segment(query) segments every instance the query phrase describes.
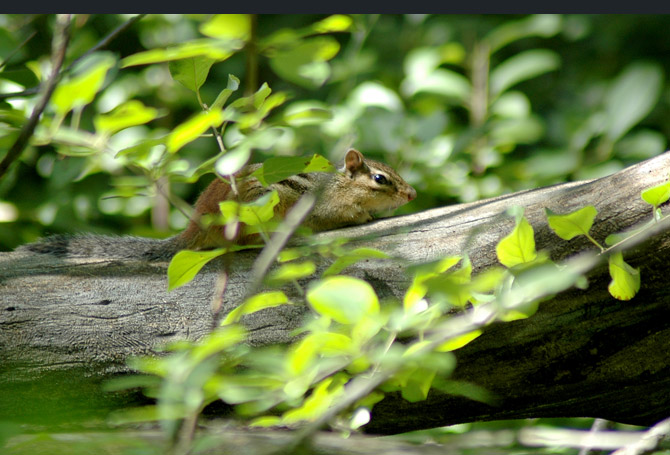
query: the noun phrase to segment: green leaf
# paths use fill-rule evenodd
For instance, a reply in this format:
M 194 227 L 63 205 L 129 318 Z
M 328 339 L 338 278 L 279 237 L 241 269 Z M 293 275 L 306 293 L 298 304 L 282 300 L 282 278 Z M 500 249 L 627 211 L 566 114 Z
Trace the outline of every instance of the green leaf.
M 57 85 L 52 95 L 51 102 L 57 113 L 64 116 L 74 108 L 80 108 L 92 102 L 95 96 L 102 87 L 107 73 L 116 64 L 116 60 L 110 53 L 94 53 L 78 65 L 79 71 L 75 70 L 75 74 Z
M 332 119 L 333 117 L 332 111 L 320 103 L 312 101 L 305 101 L 303 102 L 297 102 L 293 103 L 284 110 L 284 120 L 291 126 L 298 126 L 319 124 Z
M 221 109 L 228 99 L 233 92 L 239 88 L 240 81 L 236 76 L 229 74 L 228 79 L 227 87 L 221 91 L 210 108 L 214 109 Z
M 616 79 L 606 96 L 605 105 L 607 116 L 606 134 L 610 141 L 614 142 L 620 138 L 648 114 L 660 98 L 663 85 L 663 70 L 659 64 L 650 62 L 638 62 L 628 65 Z
M 334 166 L 326 159 L 318 154 L 312 156 L 296 157 L 276 157 L 270 158 L 264 162 L 262 166 L 253 172 L 252 176 L 255 177 L 265 186 L 281 181 L 293 175 L 301 173 L 318 172 L 331 172 L 335 170 Z
M 279 197 L 277 191 L 274 190 L 249 203 L 240 204 L 239 220 L 249 226 L 254 226 L 268 221 L 272 219 L 274 215 L 274 208 L 279 202 Z
M 477 329 L 449 340 L 438 347 L 435 351 L 442 352 L 447 352 L 455 350 L 461 348 L 480 336 L 483 332 L 481 330 Z
M 319 281 L 312 285 L 307 292 L 307 299 L 310 305 L 318 314 L 325 316 L 343 324 L 354 324 L 367 316 L 373 316 L 379 313 L 379 301 L 372 287 L 366 282 L 357 278 L 346 276 L 332 276 Z
M 300 263 L 293 262 L 285 264 L 270 273 L 266 281 L 271 285 L 275 285 L 282 284 L 289 281 L 292 281 L 307 277 L 313 274 L 316 270 L 316 266 L 314 262 L 310 261 L 298 262 Z
M 553 70 L 557 69 L 560 65 L 560 56 L 556 53 L 552 51 L 544 49 L 529 50 L 516 54 L 503 62 L 491 71 L 490 76 L 491 97 L 496 97 L 509 88 L 522 81 L 527 80 Z
M 144 124 L 160 116 L 158 110 L 154 108 L 144 106 L 139 100 L 130 100 L 118 106 L 111 111 L 105 114 L 100 114 L 94 117 L 94 123 L 96 131 L 105 133 L 110 135 L 129 127 Z
M 204 265 L 213 259 L 226 253 L 229 249 L 222 248 L 209 251 L 199 251 L 183 250 L 177 253 L 172 259 L 168 267 L 168 292 L 186 284 L 194 278 Z
M 276 74 L 286 80 L 310 89 L 320 87 L 330 76 L 330 67 L 326 62 L 334 57 L 339 52 L 340 48 L 338 41 L 329 36 L 321 36 L 302 40 L 295 46 L 287 50 L 278 51 L 270 59 L 270 66 Z
M 533 261 L 537 256 L 535 248 L 534 232 L 532 227 L 528 222 L 525 217 L 521 217 L 514 229 L 511 233 L 500 241 L 496 247 L 496 253 L 499 260 L 502 264 L 509 268 L 513 267 L 516 265 Z
M 562 27 L 562 19 L 561 15 L 555 14 L 535 14 L 516 21 L 506 21 L 489 33 L 489 35 L 485 38 L 490 46 L 490 53 L 492 54 L 503 47 L 513 42 L 527 37 L 538 36 L 547 38 L 553 36 L 561 31 Z
M 639 269 L 635 269 L 628 264 L 624 262 L 622 253 L 618 252 L 611 255 L 608 260 L 609 264 L 609 270 L 612 280 L 608 286 L 608 290 L 613 297 L 617 299 L 626 301 L 632 299 L 639 290 L 641 281 Z
M 252 106 L 254 109 L 258 109 L 265 101 L 272 91 L 267 83 L 263 83 L 259 90 L 252 95 L 235 100 L 230 106 L 234 108 L 243 108 Z
M 282 417 L 282 424 L 289 425 L 302 421 L 313 421 L 326 412 L 329 407 L 343 394 L 346 375 L 336 375 L 325 379 L 315 387 L 309 396 L 300 407 L 285 412 Z
M 213 109 L 207 112 L 200 112 L 186 121 L 176 127 L 170 134 L 167 139 L 167 149 L 170 153 L 174 153 L 182 147 L 197 138 L 211 127 L 217 127 L 223 122 L 225 118 L 221 111 L 216 109 Z
M 165 144 L 167 136 L 165 136 L 158 138 L 148 138 L 141 141 L 136 145 L 120 150 L 115 156 L 115 158 L 123 156 L 127 156 L 135 163 L 139 161 L 148 159 L 154 148 L 154 147 Z
M 669 181 L 644 190 L 641 192 L 641 196 L 644 201 L 653 206 L 657 207 L 664 203 L 670 199 L 670 181 Z
M 129 56 L 121 60 L 121 68 L 132 66 L 159 63 L 195 57 L 206 57 L 219 62 L 229 58 L 240 46 L 214 39 L 202 39 L 198 40 L 191 40 L 179 45 L 164 49 L 154 49 L 137 53 Z
M 271 291 L 254 295 L 229 313 L 221 324 L 223 325 L 227 325 L 238 322 L 242 316 L 256 312 L 265 309 L 291 303 L 283 291 Z
M 312 30 L 316 33 L 322 33 L 341 32 L 348 31 L 351 27 L 353 21 L 350 16 L 343 15 L 339 14 L 335 14 L 324 19 L 316 23 L 311 26 Z
M 329 266 L 323 273 L 324 277 L 340 273 L 343 269 L 360 261 L 367 259 L 384 259 L 389 258 L 389 255 L 377 249 L 362 247 L 364 248 L 358 248 L 343 255 L 337 258 L 334 263 Z
M 187 88 L 196 93 L 206 80 L 210 69 L 216 60 L 203 56 L 197 56 L 178 60 L 170 61 L 168 67 L 173 79 L 179 82 Z
M 224 40 L 238 40 L 245 41 L 249 39 L 251 28 L 251 17 L 247 14 L 216 14 L 209 21 L 202 24 L 199 29 L 201 33 L 207 36 Z
M 418 367 L 407 380 L 406 384 L 402 387 L 401 392 L 402 397 L 409 402 L 415 402 L 422 401 L 426 399 L 429 391 L 438 370 L 428 367 Z
M 235 149 L 227 152 L 218 159 L 215 164 L 215 169 L 218 174 L 224 176 L 229 176 L 234 174 L 244 167 L 250 158 L 251 150 L 245 147 L 239 147 Z
M 549 225 L 558 236 L 565 240 L 570 240 L 579 235 L 588 235 L 597 214 L 598 213 L 594 206 L 587 206 L 570 213 L 563 215 L 556 214 L 549 209 L 545 209 L 546 214 Z

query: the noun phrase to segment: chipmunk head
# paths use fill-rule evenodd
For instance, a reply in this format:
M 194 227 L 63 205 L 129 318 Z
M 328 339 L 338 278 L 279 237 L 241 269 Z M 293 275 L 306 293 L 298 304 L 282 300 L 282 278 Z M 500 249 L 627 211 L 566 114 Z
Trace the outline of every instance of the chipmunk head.
M 416 198 L 416 190 L 401 178 L 395 170 L 385 164 L 366 158 L 358 150 L 349 149 L 345 156 L 344 165 L 341 170 L 351 181 L 350 189 L 353 201 L 365 210 L 371 213 L 375 213 L 392 210 Z

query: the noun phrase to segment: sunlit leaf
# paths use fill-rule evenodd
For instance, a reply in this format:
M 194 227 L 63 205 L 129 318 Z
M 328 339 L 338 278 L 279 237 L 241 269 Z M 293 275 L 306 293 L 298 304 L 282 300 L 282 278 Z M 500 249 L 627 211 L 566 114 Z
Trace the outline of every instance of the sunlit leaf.
M 218 61 L 222 61 L 230 57 L 239 46 L 234 46 L 229 43 L 214 39 L 202 39 L 198 40 L 191 40 L 179 45 L 164 49 L 154 49 L 137 53 L 129 56 L 121 60 L 121 68 L 132 66 L 141 65 L 165 62 L 194 57 L 206 57 Z
M 354 324 L 367 316 L 379 314 L 379 301 L 372 287 L 365 281 L 350 276 L 333 276 L 326 278 L 311 285 L 307 293 L 307 299 L 311 307 L 319 314 L 344 324 Z
M 277 191 L 273 190 L 254 201 L 240 205 L 239 220 L 247 225 L 252 226 L 269 221 L 274 217 L 274 208 L 279 202 L 279 197 Z
M 267 279 L 269 283 L 276 284 L 296 280 L 310 276 L 316 271 L 316 266 L 314 262 L 310 261 L 305 261 L 303 262 L 293 262 L 282 265 L 270 273 Z
M 227 152 L 218 159 L 215 164 L 215 169 L 218 174 L 224 176 L 229 176 L 234 174 L 244 167 L 250 158 L 251 150 L 245 147 L 239 147 L 235 149 Z
M 537 256 L 535 245 L 534 232 L 532 227 L 528 222 L 524 216 L 517 223 L 512 233 L 502 239 L 496 247 L 496 253 L 499 260 L 502 264 L 509 268 L 513 267 L 516 265 L 533 261 Z
M 324 33 L 339 32 L 348 31 L 352 25 L 352 21 L 351 17 L 345 15 L 337 14 L 328 17 L 312 25 L 312 30 L 317 33 Z
M 207 251 L 199 251 L 183 250 L 177 253 L 172 259 L 168 267 L 168 291 L 173 290 L 191 281 L 202 268 L 206 264 L 213 259 L 226 253 L 228 250 L 223 248 Z
M 282 417 L 282 423 L 287 424 L 294 424 L 301 421 L 313 421 L 322 415 L 333 403 L 337 399 L 343 394 L 346 377 L 343 375 L 335 375 L 335 376 L 327 378 L 317 385 L 309 396 L 300 407 L 285 412 Z
M 97 53 L 92 55 L 79 65 L 80 71 L 75 72 L 73 76 L 59 83 L 56 87 L 51 98 L 51 102 L 55 109 L 60 115 L 64 115 L 74 108 L 80 108 L 92 102 L 95 96 L 102 87 L 107 73 L 116 63 L 116 59 L 111 55 L 107 53 Z
M 166 145 L 169 152 L 174 153 L 188 143 L 196 139 L 211 127 L 217 127 L 223 122 L 224 118 L 220 110 L 213 109 L 207 112 L 200 112 L 186 121 L 176 127 L 168 137 Z
M 598 212 L 593 206 L 585 206 L 585 207 L 564 215 L 556 214 L 549 209 L 545 209 L 549 226 L 560 237 L 565 240 L 570 240 L 576 236 L 581 235 L 588 235 Z
M 461 348 L 480 336 L 483 332 L 480 330 L 474 330 L 465 334 L 449 340 L 435 349 L 440 352 L 446 352 L 455 350 Z
M 209 37 L 227 40 L 231 39 L 244 41 L 249 39 L 251 27 L 251 17 L 247 14 L 216 14 L 211 19 L 200 26 L 200 32 Z
M 608 286 L 608 290 L 613 297 L 617 299 L 626 301 L 632 299 L 640 289 L 641 280 L 639 269 L 633 268 L 623 260 L 622 252 L 618 252 L 611 255 L 608 260 L 609 264 L 609 270 L 612 280 Z
M 644 201 L 656 207 L 657 207 L 664 203 L 670 199 L 670 181 L 669 181 L 644 190 L 641 192 L 641 196 Z
M 254 295 L 230 312 L 226 317 L 222 323 L 222 325 L 226 325 L 238 322 L 243 315 L 250 314 L 261 310 L 291 303 L 283 291 L 271 291 Z
M 203 56 L 196 56 L 183 59 L 170 61 L 168 67 L 173 79 L 179 82 L 187 88 L 195 92 L 203 85 L 207 78 L 210 69 L 216 60 Z
M 94 123 L 96 131 L 103 132 L 110 135 L 129 127 L 144 124 L 158 117 L 159 113 L 157 109 L 145 106 L 139 100 L 130 100 L 118 106 L 110 112 L 104 114 L 100 114 L 94 117 Z

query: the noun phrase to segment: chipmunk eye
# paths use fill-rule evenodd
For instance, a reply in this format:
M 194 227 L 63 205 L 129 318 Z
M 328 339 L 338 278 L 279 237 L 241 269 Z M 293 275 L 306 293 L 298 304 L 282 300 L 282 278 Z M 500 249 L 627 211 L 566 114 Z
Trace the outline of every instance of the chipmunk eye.
M 379 174 L 375 174 L 374 176 L 373 174 L 373 178 L 376 183 L 381 185 L 385 185 L 389 183 L 387 179 L 384 175 Z

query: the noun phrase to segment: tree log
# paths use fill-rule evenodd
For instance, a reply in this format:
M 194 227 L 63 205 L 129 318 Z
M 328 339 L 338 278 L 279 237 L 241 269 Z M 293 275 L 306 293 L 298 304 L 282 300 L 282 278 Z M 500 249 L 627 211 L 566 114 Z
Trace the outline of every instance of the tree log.
M 605 264 L 590 272 L 588 290 L 568 290 L 541 304 L 538 312 L 529 319 L 489 325 L 482 336 L 456 352 L 458 364 L 452 378 L 483 386 L 498 398 L 495 406 L 432 390 L 426 401 L 410 403 L 391 393 L 375 407 L 366 431 L 385 434 L 478 420 L 572 416 L 595 417 L 646 425 L 670 416 L 670 365 L 666 349 L 670 348 L 669 231 L 661 228 L 655 235 L 625 253 L 627 263 L 641 268 L 642 286 L 639 294 L 627 303 L 613 299 L 606 290 L 610 278 Z M 28 418 L 44 417 L 45 392 L 37 405 L 26 402 L 36 389 L 54 390 L 77 384 L 65 399 L 99 404 L 100 409 L 112 408 L 137 397 L 110 395 L 104 400 L 97 385 L 106 378 L 130 371 L 125 362 L 129 355 L 153 354 L 168 341 L 202 338 L 216 323 L 211 304 L 218 301 L 217 280 L 225 268 L 229 277 L 220 307 L 223 315 L 240 303 L 250 281 L 249 272 L 258 252 L 234 252 L 234 262 L 224 257 L 207 265 L 190 284 L 167 293 L 166 263 L 109 261 L 95 258 L 75 260 L 24 252 L 0 253 L 0 383 L 14 392 L 0 394 L 0 415 L 15 415 L 18 402 Z M 667 181 L 670 166 L 670 151 L 601 179 L 562 184 L 378 221 L 361 226 L 323 233 L 318 238 L 348 237 L 352 245 L 378 248 L 392 255 L 394 260 L 368 260 L 346 268 L 345 273 L 368 280 L 380 297 L 402 297 L 410 281 L 405 266 L 467 251 L 476 272 L 497 263 L 495 245 L 513 229 L 514 220 L 503 212 L 512 205 L 522 206 L 535 232 L 537 249 L 546 249 L 554 261 L 596 248 L 582 236 L 569 241 L 560 240 L 547 226 L 545 208 L 561 214 L 592 204 L 598 211 L 591 235 L 602 244 L 606 236 L 651 218 L 651 207 L 640 199 L 641 190 Z M 244 318 L 253 345 L 290 342 L 292 332 L 307 316 L 307 306 L 299 304 L 264 310 Z M 290 298 L 301 299 L 292 289 L 286 288 Z

